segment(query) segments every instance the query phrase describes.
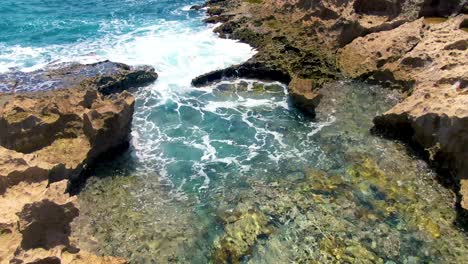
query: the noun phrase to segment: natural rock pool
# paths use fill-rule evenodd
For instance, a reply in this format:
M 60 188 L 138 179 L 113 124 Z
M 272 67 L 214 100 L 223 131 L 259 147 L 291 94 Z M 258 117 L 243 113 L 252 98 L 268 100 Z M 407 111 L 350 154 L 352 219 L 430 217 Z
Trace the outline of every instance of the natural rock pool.
M 79 247 L 97 254 L 122 256 L 134 263 L 446 263 L 468 263 L 468 240 L 465 232 L 456 227 L 453 194 L 438 183 L 434 173 L 402 144 L 371 135 L 372 118 L 393 106 L 400 98 L 396 92 L 376 86 L 346 81 L 329 84 L 323 89 L 324 97 L 317 111 L 317 120 L 311 120 L 290 105 L 284 85 L 253 80 L 234 80 L 196 89 L 190 86 L 191 79 L 201 74 L 245 61 L 256 52 L 247 45 L 217 37 L 209 26 L 202 23 L 203 12 L 191 11 L 189 6 L 203 2 L 188 0 L 105 1 L 83 0 L 70 4 L 66 1 L 50 0 L 44 5 L 42 0 L 18 1 L 4 0 L 0 6 L 0 73 L 15 69 L 29 71 L 60 62 L 93 62 L 107 59 L 130 64 L 148 64 L 154 66 L 160 77 L 157 82 L 133 92 L 137 98 L 130 149 L 111 162 L 103 162 L 91 170 L 91 177 L 77 190 L 82 213 L 73 223 L 73 235 Z
M 351 82 L 338 82 L 324 87 L 325 96 L 318 109 L 317 121 L 311 120 L 290 106 L 284 86 L 278 83 L 265 83 L 249 80 L 237 80 L 200 88 L 175 89 L 161 92 L 156 89 L 142 89 L 136 93 L 139 97 L 134 124 L 134 147 L 114 162 L 101 164 L 79 195 L 83 211 L 76 228 L 94 235 L 83 246 L 103 254 L 124 256 L 136 263 L 173 262 L 207 263 L 235 262 L 250 263 L 330 262 L 391 263 L 463 263 L 466 259 L 467 236 L 454 226 L 453 195 L 436 182 L 435 175 L 424 162 L 412 156 L 403 145 L 371 135 L 372 118 L 392 106 L 398 99 L 398 94 L 380 87 Z

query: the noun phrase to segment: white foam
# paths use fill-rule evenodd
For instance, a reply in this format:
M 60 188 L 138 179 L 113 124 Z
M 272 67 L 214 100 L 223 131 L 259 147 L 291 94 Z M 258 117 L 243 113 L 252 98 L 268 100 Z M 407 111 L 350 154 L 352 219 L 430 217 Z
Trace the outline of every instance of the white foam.
M 266 113 L 280 109 L 289 109 L 286 94 L 286 86 L 274 83 L 283 87 L 283 91 L 268 91 L 272 96 L 249 96 L 241 92 L 234 93 L 233 98 L 215 97 L 215 85 L 197 89 L 190 85 L 191 80 L 198 75 L 245 61 L 255 54 L 255 50 L 247 45 L 235 41 L 218 38 L 212 31 L 213 26 L 193 27 L 191 21 L 175 22 L 159 20 L 154 25 L 139 28 L 129 33 L 116 35 L 110 34 L 98 40 L 91 40 L 63 46 L 56 45 L 42 48 L 20 47 L 0 47 L 0 71 L 6 71 L 13 66 L 29 72 L 51 63 L 74 61 L 88 63 L 106 59 L 131 64 L 146 64 L 154 66 L 159 75 L 158 81 L 148 87 L 141 89 L 135 94 L 138 100 L 134 120 L 132 144 L 137 158 L 140 163 L 138 170 L 148 172 L 158 172 L 162 183 L 171 185 L 175 193 L 180 193 L 191 180 L 203 180 L 198 189 L 202 191 L 210 188 L 210 173 L 218 173 L 208 166 L 215 163 L 231 165 L 238 169 L 237 173 L 249 173 L 260 168 L 256 164 L 252 166 L 252 160 L 265 155 L 269 157 L 270 161 L 277 164 L 284 159 L 302 160 L 305 153 L 314 151 L 307 140 L 332 121 L 319 124 L 308 123 L 303 125 L 304 137 L 300 139 L 301 151 L 288 140 L 288 131 L 271 129 L 268 125 L 278 121 L 255 113 L 262 111 Z M 205 115 L 214 114 L 225 120 L 239 119 L 255 132 L 255 143 L 239 143 L 236 138 L 215 139 L 206 131 L 194 124 L 187 125 L 184 129 L 192 134 L 188 136 L 174 136 L 169 134 L 182 125 L 183 116 L 182 107 L 187 107 L 204 121 Z M 190 161 L 193 175 L 175 183 L 167 168 L 182 161 L 177 158 L 169 157 L 164 152 L 164 144 L 180 144 L 201 150 L 202 154 L 199 160 Z M 229 156 L 217 152 L 215 141 L 243 150 L 242 154 L 233 154 Z M 164 115 L 175 115 L 179 120 L 179 124 L 172 120 L 167 124 L 160 120 L 154 121 L 155 108 L 164 108 Z M 254 80 L 235 80 L 234 83 L 247 82 L 247 90 L 253 92 Z M 103 30 L 111 30 L 122 26 L 119 21 L 113 21 L 109 28 L 103 27 Z M 227 177 L 226 172 L 220 172 L 221 177 Z M 187 11 L 189 7 L 185 6 L 181 11 Z

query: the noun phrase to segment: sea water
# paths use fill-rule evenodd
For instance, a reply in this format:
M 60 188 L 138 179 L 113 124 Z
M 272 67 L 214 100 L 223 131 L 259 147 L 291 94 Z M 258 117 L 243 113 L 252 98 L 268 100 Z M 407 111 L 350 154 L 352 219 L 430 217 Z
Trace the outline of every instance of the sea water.
M 213 26 L 203 24 L 203 11 L 190 11 L 190 6 L 200 1 L 138 0 L 84 0 L 80 1 L 38 0 L 3 0 L 0 6 L 0 72 L 13 70 L 32 71 L 51 64 L 75 61 L 86 63 L 107 59 L 130 64 L 153 65 L 160 76 L 157 82 L 134 92 L 136 102 L 130 149 L 112 161 L 99 163 L 92 171 L 91 177 L 78 191 L 82 213 L 72 225 L 78 246 L 97 254 L 122 256 L 136 263 L 204 263 L 215 262 L 274 263 L 345 263 L 461 263 L 467 261 L 467 237 L 457 225 L 452 193 L 438 184 L 432 171 L 401 144 L 373 136 L 370 132 L 373 116 L 384 112 L 399 101 L 398 94 L 380 87 L 346 81 L 326 85 L 316 120 L 312 120 L 292 106 L 284 84 L 262 82 L 255 80 L 230 80 L 200 88 L 191 87 L 190 80 L 198 75 L 247 60 L 256 52 L 246 44 L 219 38 L 212 32 Z

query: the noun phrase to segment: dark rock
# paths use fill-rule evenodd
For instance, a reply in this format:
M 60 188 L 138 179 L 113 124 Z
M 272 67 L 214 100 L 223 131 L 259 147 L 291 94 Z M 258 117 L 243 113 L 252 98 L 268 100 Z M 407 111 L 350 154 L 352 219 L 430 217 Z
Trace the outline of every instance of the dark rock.
M 205 7 L 202 5 L 194 5 L 190 7 L 190 10 L 194 10 L 198 11 L 202 9 L 203 8 Z
M 36 248 L 50 249 L 60 245 L 70 246 L 69 237 L 71 233 L 71 229 L 70 224 L 79 213 L 78 209 L 75 204 L 71 203 L 60 205 L 48 200 L 44 200 L 39 202 L 25 205 L 23 210 L 18 215 L 20 218 L 20 231 L 23 235 L 23 239 L 20 246 L 25 250 Z
M 280 69 L 271 68 L 267 66 L 260 63 L 245 63 L 245 64 L 233 66 L 225 69 L 213 71 L 209 73 L 199 76 L 192 80 L 192 85 L 198 87 L 202 86 L 225 79 L 234 78 L 246 78 L 263 80 L 268 81 L 278 81 L 284 83 L 289 83 L 290 77 L 288 73 Z
M 29 91 L 52 90 L 82 86 L 88 86 L 97 89 L 104 94 L 108 94 L 121 91 L 129 88 L 143 86 L 156 80 L 158 76 L 153 67 L 145 66 L 140 66 L 132 67 L 124 64 L 106 61 L 96 63 L 84 65 L 75 63 L 71 64 L 61 64 L 47 67 L 47 68 L 28 73 L 19 71 L 0 74 L 0 92 L 24 92 Z

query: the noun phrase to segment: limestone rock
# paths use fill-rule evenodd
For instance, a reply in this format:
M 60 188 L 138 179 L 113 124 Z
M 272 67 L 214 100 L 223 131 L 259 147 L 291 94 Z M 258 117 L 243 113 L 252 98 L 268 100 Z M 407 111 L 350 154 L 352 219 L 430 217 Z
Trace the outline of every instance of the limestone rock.
M 351 43 L 340 50 L 337 60 L 340 69 L 348 76 L 352 78 L 365 77 L 381 69 L 385 64 L 399 60 L 403 56 L 412 49 L 420 42 L 422 37 L 423 19 L 405 24 L 393 30 L 387 32 L 373 33 L 366 36 L 358 38 Z
M 322 96 L 318 91 L 314 91 L 314 81 L 309 79 L 292 78 L 294 79 L 289 83 L 288 88 L 289 94 L 291 97 L 293 102 L 296 106 L 312 116 L 315 117 L 315 109 L 319 103 Z
M 56 165 L 64 164 L 63 178 L 75 177 L 79 175 L 86 164 L 90 164 L 99 155 L 126 142 L 129 136 L 134 104 L 134 99 L 127 91 L 107 98 L 94 89 L 86 88 L 72 88 L 53 91 L 19 94 L 13 97 L 9 96 L 0 109 L 0 145 L 8 149 L 23 153 L 34 153 L 38 160 Z
M 411 81 L 415 83 L 412 94 L 402 102 L 384 114 L 375 118 L 374 122 L 377 130 L 415 143 L 425 150 L 428 159 L 446 174 L 452 175 L 451 181 L 455 181 L 456 185 L 468 178 L 468 167 L 466 163 L 468 156 L 468 97 L 467 87 L 468 79 L 468 70 L 466 66 L 468 62 L 468 51 L 466 46 L 468 42 L 468 35 L 461 29 L 461 24 L 466 20 L 466 16 L 459 16 L 442 23 L 434 24 L 425 23 L 422 40 L 413 48 L 395 61 L 386 64 L 382 67 L 392 74 L 396 80 Z M 462 185 L 461 195 L 466 195 L 466 184 Z M 467 203 L 462 203 L 463 208 L 468 209 Z M 464 196 L 461 201 L 467 201 Z M 364 47 L 370 49 L 369 45 Z
M 206 22 L 222 22 L 223 24 L 214 30 L 222 37 L 237 39 L 254 47 L 258 52 L 244 65 L 263 65 L 255 68 L 268 68 L 283 73 L 280 75 L 296 76 L 307 79 L 314 79 L 318 86 L 339 76 L 335 61 L 337 50 L 347 45 L 357 38 L 378 32 L 394 29 L 405 23 L 414 21 L 423 16 L 447 16 L 459 14 L 468 0 L 433 1 L 425 0 L 345 0 L 341 1 L 329 0 L 314 1 L 310 0 L 272 0 L 254 1 L 234 0 L 232 1 L 211 1 L 207 3 L 209 17 Z M 418 42 L 418 38 L 405 32 L 400 38 L 395 37 L 395 50 L 386 51 L 375 50 L 374 56 L 382 56 L 381 60 L 374 65 L 370 62 L 360 66 L 377 67 L 386 60 L 396 60 L 401 53 L 408 50 Z M 250 74 L 236 74 L 242 77 L 246 75 L 255 78 L 263 78 L 263 73 L 253 70 Z M 225 76 L 218 71 L 210 76 L 220 78 Z M 357 57 L 367 56 L 366 51 L 362 50 Z M 242 66 L 226 70 L 236 70 Z M 380 43 L 376 39 L 375 46 Z
M 133 68 L 127 65 L 107 62 L 88 65 L 71 64 L 60 68 L 50 68 L 30 73 L 11 73 L 0 75 L 0 91 L 9 91 L 0 95 L 0 263 L 127 263 L 123 259 L 111 257 L 99 257 L 76 248 L 71 230 L 71 223 L 79 214 L 77 198 L 67 194 L 68 182 L 82 175 L 83 170 L 99 157 L 128 142 L 134 108 L 134 97 L 124 89 L 140 86 L 155 79 L 157 75 L 152 68 L 146 67 Z

